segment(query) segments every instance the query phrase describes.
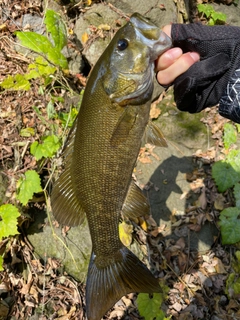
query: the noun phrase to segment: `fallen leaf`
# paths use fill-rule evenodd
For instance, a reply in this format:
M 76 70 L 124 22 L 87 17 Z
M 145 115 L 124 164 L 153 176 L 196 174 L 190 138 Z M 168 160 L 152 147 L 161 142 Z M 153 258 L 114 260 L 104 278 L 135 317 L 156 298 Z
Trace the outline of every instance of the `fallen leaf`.
M 88 37 L 89 37 L 87 32 L 84 32 L 82 35 L 81 40 L 84 45 L 87 41 L 88 39 Z
M 213 259 L 216 263 L 215 268 L 217 273 L 220 274 L 226 274 L 227 272 L 224 267 L 223 263 L 222 262 L 219 258 L 215 257 Z
M 109 31 L 111 29 L 110 25 L 106 24 L 100 24 L 98 27 L 98 29 L 106 31 Z
M 119 235 L 120 239 L 125 246 L 130 246 L 131 242 L 132 242 L 132 238 L 133 226 L 130 224 L 129 224 L 124 221 L 122 221 L 119 225 Z
M 217 194 L 217 196 L 214 202 L 214 205 L 215 209 L 220 210 L 218 211 L 222 211 L 223 210 L 225 206 L 224 205 L 225 201 L 225 197 L 221 194 Z
M 201 230 L 201 226 L 196 224 L 189 224 L 188 227 L 190 230 L 197 232 Z
M 153 119 L 157 119 L 161 113 L 161 110 L 158 108 L 157 107 L 155 103 L 154 102 L 151 106 L 150 113 L 150 118 Z

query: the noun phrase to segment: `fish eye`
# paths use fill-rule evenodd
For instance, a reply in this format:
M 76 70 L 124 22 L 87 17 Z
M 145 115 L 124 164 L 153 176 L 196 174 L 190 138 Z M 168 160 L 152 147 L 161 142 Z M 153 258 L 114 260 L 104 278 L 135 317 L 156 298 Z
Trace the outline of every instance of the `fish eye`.
M 128 46 L 128 41 L 125 39 L 119 39 L 117 44 L 117 48 L 121 51 L 125 50 Z

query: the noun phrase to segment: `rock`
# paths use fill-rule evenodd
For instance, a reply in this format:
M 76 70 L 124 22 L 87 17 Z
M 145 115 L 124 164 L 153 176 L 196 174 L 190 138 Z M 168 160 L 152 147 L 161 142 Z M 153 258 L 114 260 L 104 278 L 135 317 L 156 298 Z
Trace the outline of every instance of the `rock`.
M 40 34 L 43 34 L 45 30 L 45 27 L 43 23 L 43 18 L 39 16 L 30 14 L 24 14 L 21 21 L 21 27 L 24 29 L 28 28 L 27 29 Z
M 63 266 L 63 271 L 65 271 L 79 281 L 84 282 L 86 279 L 87 272 L 91 251 L 91 240 L 86 219 L 81 226 L 72 228 L 68 231 L 66 237 L 62 236 L 61 228 L 51 227 L 45 211 L 37 212 L 35 213 L 35 221 L 27 230 L 27 236 L 34 249 L 34 251 L 43 261 L 49 257 L 59 259 Z
M 215 11 L 225 13 L 227 18 L 226 21 L 227 24 L 235 26 L 240 26 L 240 18 L 239 20 L 240 14 L 240 5 L 236 6 L 232 4 L 230 5 L 225 5 L 221 3 L 217 4 L 218 3 L 211 3 Z
M 175 6 L 174 1 L 162 0 L 133 0 L 132 1 L 124 0 L 120 1 L 116 0 L 107 0 L 106 2 L 111 4 L 125 13 L 125 14 L 130 15 L 136 12 L 141 14 L 148 18 L 159 27 L 162 27 L 167 24 L 177 22 L 177 11 Z
M 74 31 L 79 41 L 83 43 L 83 35 L 87 33 L 89 35 L 91 34 L 91 30 L 93 27 L 97 28 L 101 25 L 109 25 L 112 31 L 107 33 L 106 37 L 102 38 L 97 36 L 92 42 L 91 44 L 85 46 L 83 53 L 90 64 L 94 65 L 109 43 L 111 39 L 112 32 L 116 27 L 116 20 L 120 20 L 123 24 L 124 21 L 117 13 L 110 9 L 110 7 L 103 4 L 97 4 L 99 5 L 94 5 L 82 16 L 77 20 L 75 26 Z

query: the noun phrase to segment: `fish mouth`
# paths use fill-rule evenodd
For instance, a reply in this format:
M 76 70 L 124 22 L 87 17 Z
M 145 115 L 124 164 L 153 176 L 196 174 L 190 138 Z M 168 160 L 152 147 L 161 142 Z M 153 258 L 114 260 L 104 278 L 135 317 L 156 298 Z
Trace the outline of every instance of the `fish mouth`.
M 159 56 L 167 50 L 172 47 L 172 41 L 170 37 L 166 34 L 158 27 L 145 18 L 139 14 L 138 13 L 134 13 L 130 18 L 130 22 L 133 26 L 135 30 L 137 38 L 149 48 L 150 54 L 150 61 L 152 62 L 157 59 L 158 55 Z

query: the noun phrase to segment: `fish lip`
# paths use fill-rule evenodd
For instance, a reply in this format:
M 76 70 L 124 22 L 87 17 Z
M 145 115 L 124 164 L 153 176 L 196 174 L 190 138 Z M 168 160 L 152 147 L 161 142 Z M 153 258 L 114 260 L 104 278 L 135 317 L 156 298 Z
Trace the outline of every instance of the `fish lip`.
M 164 52 L 172 47 L 172 39 L 158 27 L 137 13 L 135 13 L 130 17 L 130 22 L 135 30 L 137 38 L 147 46 L 149 47 L 150 51 L 150 60 L 151 62 L 155 60 Z

